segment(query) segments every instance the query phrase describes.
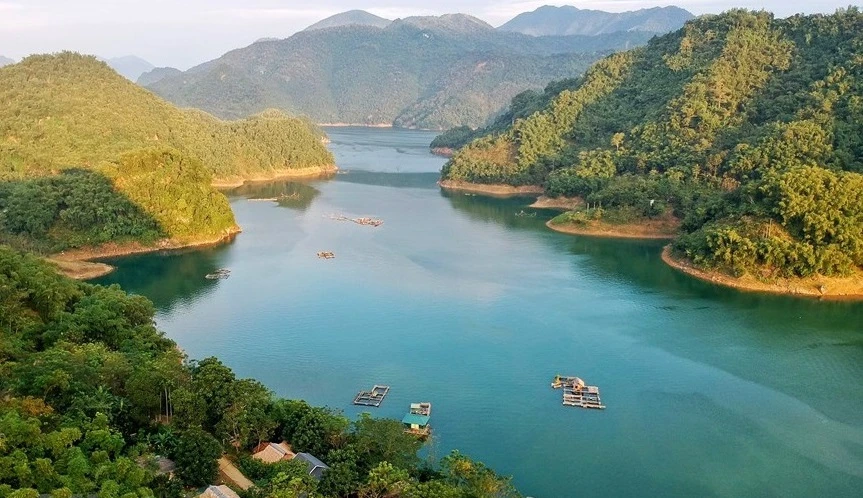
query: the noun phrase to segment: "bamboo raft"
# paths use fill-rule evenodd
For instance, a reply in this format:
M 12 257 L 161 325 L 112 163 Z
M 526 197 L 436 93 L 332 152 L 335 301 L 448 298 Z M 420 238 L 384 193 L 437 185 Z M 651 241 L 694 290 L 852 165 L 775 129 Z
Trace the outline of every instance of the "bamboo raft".
M 584 408 L 601 409 L 607 408 L 602 404 L 598 386 L 587 386 L 581 378 L 577 377 L 556 375 L 550 386 L 555 389 L 563 389 L 562 404 L 566 406 L 572 406 Z
M 360 391 L 354 399 L 353 404 L 356 405 L 379 407 L 390 388 L 389 386 L 383 385 L 374 385 L 370 391 Z
M 317 256 L 322 259 L 333 259 L 335 256 L 333 252 L 329 251 L 319 251 L 321 252 L 317 252 Z
M 375 218 L 368 217 L 350 218 L 346 216 L 342 215 L 336 215 L 334 214 L 329 216 L 329 218 L 338 221 L 349 221 L 357 224 L 362 225 L 377 227 L 383 224 L 383 220 Z

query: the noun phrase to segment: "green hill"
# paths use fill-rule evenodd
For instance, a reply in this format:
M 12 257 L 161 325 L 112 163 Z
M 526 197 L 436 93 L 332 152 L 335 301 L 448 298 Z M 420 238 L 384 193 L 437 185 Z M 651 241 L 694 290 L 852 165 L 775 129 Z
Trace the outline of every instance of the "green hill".
M 766 13 L 733 11 L 688 22 L 683 30 L 652 40 L 646 47 L 611 56 L 594 65 L 582 78 L 552 98 L 542 109 L 502 129 L 495 129 L 461 149 L 443 169 L 443 178 L 477 183 L 542 184 L 551 196 L 578 196 L 593 207 L 558 220 L 583 224 L 604 219 L 637 221 L 674 214 L 683 222 L 674 246 L 675 254 L 707 269 L 764 280 L 857 274 L 863 266 L 863 141 L 861 95 L 863 91 L 863 16 L 856 8 L 830 15 L 796 16 L 779 20 Z
M 94 57 L 66 53 L 31 57 L 0 70 L 0 163 L 0 241 L 45 253 L 75 247 L 91 247 L 110 242 L 152 244 L 163 238 L 171 245 L 217 240 L 237 229 L 226 197 L 212 189 L 211 182 L 288 173 L 292 168 L 323 169 L 334 161 L 322 144 L 321 131 L 303 119 L 291 118 L 278 111 L 268 111 L 243 121 L 225 122 L 198 110 L 182 111 L 122 77 Z
M 578 75 L 603 54 L 645 43 L 653 34 L 642 32 L 624 32 L 595 36 L 539 37 L 498 31 L 482 21 L 465 15 L 458 14 L 435 17 L 414 17 L 397 20 L 384 27 L 349 25 L 300 32 L 285 40 L 256 42 L 180 74 L 163 78 L 147 87 L 178 105 L 199 108 L 224 118 L 244 117 L 270 107 L 307 115 L 318 123 L 391 124 L 398 126 L 441 129 L 457 125 L 482 126 L 516 94 L 530 88 L 540 88 L 548 81 Z
M 4 104 L 0 109 L 0 178 L 18 178 L 47 173 L 70 167 L 94 167 L 140 148 L 169 147 L 199 159 L 217 180 L 262 176 L 307 167 L 326 168 L 334 162 L 332 156 L 321 143 L 319 132 L 311 130 L 306 121 L 273 112 L 240 121 L 225 122 L 199 111 L 184 111 L 128 81 L 95 58 L 66 52 L 54 55 L 30 56 L 20 63 L 0 68 L 0 99 Z

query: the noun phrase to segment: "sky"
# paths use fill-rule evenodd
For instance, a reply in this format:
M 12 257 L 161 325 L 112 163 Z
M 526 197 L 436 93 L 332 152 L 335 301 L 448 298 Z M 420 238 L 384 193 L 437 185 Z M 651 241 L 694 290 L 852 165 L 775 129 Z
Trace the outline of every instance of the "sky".
M 170 66 L 184 69 L 215 58 L 232 49 L 246 46 L 262 37 L 284 38 L 325 17 L 348 10 L 361 9 L 389 19 L 417 15 L 436 15 L 458 12 L 472 14 L 497 27 L 518 14 L 545 5 L 573 5 L 580 8 L 618 12 L 671 4 L 647 0 L 590 0 L 559 2 L 542 0 L 345 0 L 0 0 L 0 54 L 17 60 L 29 54 L 72 50 L 108 58 L 132 54 L 142 57 L 157 66 Z M 769 10 L 782 17 L 797 13 L 832 12 L 851 3 L 847 0 L 679 0 L 673 4 L 697 14 L 716 13 L 735 7 Z

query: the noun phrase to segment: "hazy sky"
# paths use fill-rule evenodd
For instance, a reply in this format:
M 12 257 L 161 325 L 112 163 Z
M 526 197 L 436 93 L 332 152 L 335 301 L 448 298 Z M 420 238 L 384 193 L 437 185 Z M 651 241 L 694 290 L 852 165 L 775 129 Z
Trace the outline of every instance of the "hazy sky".
M 231 49 L 245 46 L 262 37 L 286 37 L 314 22 L 330 15 L 350 9 L 362 9 L 390 19 L 412 15 L 433 15 L 457 12 L 472 14 L 496 26 L 518 14 L 546 4 L 559 5 L 570 4 L 578 7 L 612 11 L 623 11 L 670 4 L 648 0 L 585 0 L 577 2 L 559 2 L 539 0 L 322 0 L 308 1 L 282 0 L 0 0 L 0 54 L 18 59 L 29 54 L 70 50 L 110 57 L 135 54 L 158 66 L 173 66 L 183 69 L 214 58 Z M 837 8 L 849 5 L 847 0 L 680 0 L 674 4 L 698 14 L 717 12 L 734 7 L 770 10 L 782 17 L 799 12 L 832 12 Z

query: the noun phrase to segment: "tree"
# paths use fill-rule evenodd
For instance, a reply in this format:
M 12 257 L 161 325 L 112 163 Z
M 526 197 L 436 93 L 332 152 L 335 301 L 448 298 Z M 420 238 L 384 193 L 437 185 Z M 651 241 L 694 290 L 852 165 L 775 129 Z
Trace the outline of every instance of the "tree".
M 172 456 L 177 466 L 176 475 L 188 486 L 202 486 L 214 482 L 218 468 L 217 460 L 222 453 L 221 445 L 213 436 L 199 428 L 190 428 L 179 434 L 177 445 Z
M 375 466 L 382 462 L 388 462 L 397 468 L 408 469 L 415 468 L 418 463 L 417 451 L 422 447 L 422 442 L 412 435 L 405 433 L 403 426 L 399 421 L 391 419 L 374 419 L 368 413 L 363 413 L 354 424 L 354 446 L 363 465 L 367 469 Z

